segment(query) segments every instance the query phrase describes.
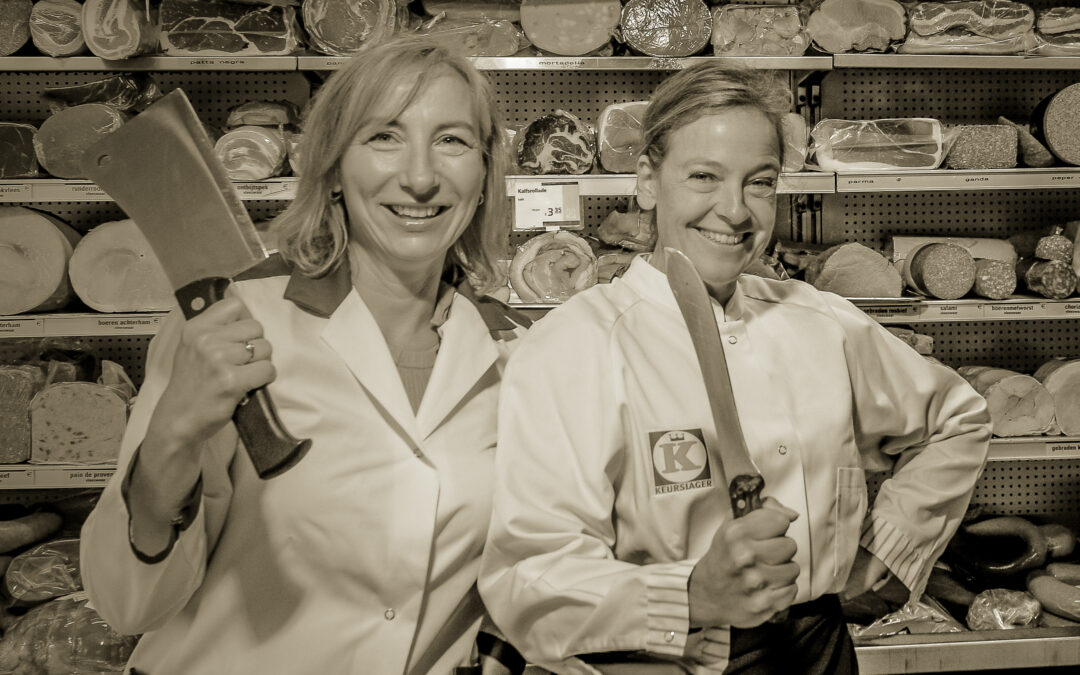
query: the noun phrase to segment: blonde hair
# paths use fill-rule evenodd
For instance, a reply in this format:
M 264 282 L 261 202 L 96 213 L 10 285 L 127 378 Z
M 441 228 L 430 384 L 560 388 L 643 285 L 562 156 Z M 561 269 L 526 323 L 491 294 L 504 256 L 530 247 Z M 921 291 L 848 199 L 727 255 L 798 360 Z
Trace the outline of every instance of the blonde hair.
M 654 167 L 658 167 L 666 156 L 668 139 L 671 133 L 703 117 L 737 107 L 752 106 L 764 113 L 775 128 L 779 147 L 782 154 L 784 146 L 781 126 L 783 115 L 790 110 L 792 103 L 791 91 L 784 80 L 769 71 L 751 70 L 716 61 L 707 61 L 698 63 L 680 71 L 663 81 L 655 90 L 643 116 L 643 151 Z
M 486 171 L 482 203 L 466 229 L 447 256 L 447 270 L 457 277 L 459 271 L 469 271 L 485 283 L 495 278 L 494 253 L 504 248 L 509 224 L 505 194 L 505 159 L 503 126 L 494 99 L 490 82 L 465 58 L 420 37 L 396 38 L 355 56 L 332 75 L 318 91 L 303 126 L 296 198 L 273 222 L 282 256 L 307 276 L 320 277 L 335 268 L 343 259 L 349 239 L 348 215 L 340 195 L 332 197 L 332 190 L 340 184 L 340 160 L 358 133 L 369 126 L 387 123 L 400 114 L 433 79 L 449 72 L 460 74 L 470 89 Z M 396 100 L 387 100 L 399 82 L 412 80 L 414 86 Z

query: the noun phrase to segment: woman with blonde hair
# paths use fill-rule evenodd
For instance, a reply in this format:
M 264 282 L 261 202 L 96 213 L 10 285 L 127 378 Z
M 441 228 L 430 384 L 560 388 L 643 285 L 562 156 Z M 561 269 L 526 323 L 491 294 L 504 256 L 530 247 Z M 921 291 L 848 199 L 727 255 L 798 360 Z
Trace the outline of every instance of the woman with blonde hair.
M 501 307 L 454 285 L 468 273 L 482 280 L 494 277 L 492 248 L 506 237 L 503 137 L 489 82 L 465 60 L 423 39 L 398 39 L 356 56 L 323 84 L 305 123 L 297 198 L 275 223 L 280 253 L 234 282 L 226 298 L 189 322 L 173 311 L 150 346 L 144 385 L 132 412 L 116 473 L 82 531 L 83 578 L 92 603 L 109 625 L 124 633 L 145 633 L 129 662 L 131 672 L 158 675 L 205 673 L 297 674 L 446 673 L 473 663 L 480 611 L 474 585 L 489 516 L 497 392 L 508 341 L 520 328 Z M 258 478 L 230 420 L 234 409 L 249 390 L 267 385 L 285 428 L 313 445 L 295 467 L 266 481 Z

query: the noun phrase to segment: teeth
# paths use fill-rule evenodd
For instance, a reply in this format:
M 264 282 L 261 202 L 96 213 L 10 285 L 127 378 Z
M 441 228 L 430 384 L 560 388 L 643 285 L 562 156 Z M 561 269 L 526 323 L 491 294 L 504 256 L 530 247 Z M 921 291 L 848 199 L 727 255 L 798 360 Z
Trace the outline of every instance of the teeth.
M 705 238 L 717 243 L 729 245 L 733 245 L 741 243 L 745 235 L 732 235 L 704 230 L 698 228 L 698 232 Z
M 412 218 L 428 218 L 433 217 L 440 212 L 440 207 L 426 207 L 398 205 L 393 205 L 388 207 L 396 214 L 403 217 Z

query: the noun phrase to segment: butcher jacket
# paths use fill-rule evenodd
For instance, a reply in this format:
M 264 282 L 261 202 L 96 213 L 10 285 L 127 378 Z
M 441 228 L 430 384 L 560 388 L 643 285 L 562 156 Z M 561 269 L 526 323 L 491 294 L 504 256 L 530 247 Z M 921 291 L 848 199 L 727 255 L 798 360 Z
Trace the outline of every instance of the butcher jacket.
M 284 425 L 295 437 L 313 440 L 309 453 L 283 475 L 259 480 L 231 423 L 208 441 L 203 452 L 202 495 L 196 516 L 161 563 L 140 562 L 129 543 L 129 516 L 120 485 L 168 378 L 184 318 L 173 311 L 150 346 L 144 382 L 130 418 L 116 472 L 82 530 L 82 577 L 92 605 L 110 626 L 125 634 L 144 633 L 128 665 L 144 675 L 363 675 L 406 672 L 474 587 L 490 512 L 498 383 L 509 345 L 494 339 L 474 302 L 450 290 L 436 362 L 418 412 L 413 411 L 379 326 L 351 284 L 347 263 L 325 278 L 312 279 L 288 273 L 234 283 L 231 288 L 263 326 L 278 376 L 268 387 Z M 449 647 L 430 672 L 442 674 L 469 663 L 480 619 L 456 626 Z
M 688 577 L 698 559 L 706 552 L 721 521 L 730 516 L 726 486 L 716 481 L 720 458 L 706 390 L 687 327 L 664 275 L 639 256 L 621 279 L 583 291 L 539 321 L 519 344 L 507 367 L 501 388 L 493 513 L 478 586 L 494 622 L 530 661 L 560 673 L 596 673 L 575 654 L 636 650 L 680 661 L 694 673 L 719 673 L 727 666 L 730 629 L 720 625 L 689 633 Z M 753 461 L 765 479 L 765 495 L 800 513 L 786 532 L 797 543 L 797 604 L 843 589 L 860 544 L 880 559 L 919 598 L 933 564 L 960 523 L 988 454 L 990 424 L 985 402 L 957 373 L 928 361 L 845 300 L 799 281 L 773 281 L 743 274 L 727 306 L 713 303 L 742 430 Z M 894 470 L 869 509 L 865 470 Z

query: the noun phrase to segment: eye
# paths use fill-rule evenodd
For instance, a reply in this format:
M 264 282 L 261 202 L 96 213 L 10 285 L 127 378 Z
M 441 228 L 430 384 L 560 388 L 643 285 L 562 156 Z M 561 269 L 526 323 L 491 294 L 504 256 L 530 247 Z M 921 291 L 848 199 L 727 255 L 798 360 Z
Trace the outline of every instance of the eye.
M 366 142 L 369 144 L 376 146 L 385 146 L 395 142 L 395 137 L 390 131 L 381 131 L 372 134 Z
M 748 184 L 748 188 L 758 194 L 770 194 L 774 192 L 776 188 L 778 180 L 776 176 L 763 176 L 752 179 Z
M 474 147 L 474 144 L 468 140 L 460 136 L 452 134 L 446 134 L 438 138 L 436 142 L 436 147 L 448 154 L 453 155 L 459 155 L 463 154 Z
M 711 181 L 716 180 L 715 175 L 707 172 L 693 172 L 689 174 L 689 179 L 695 181 L 707 182 Z

